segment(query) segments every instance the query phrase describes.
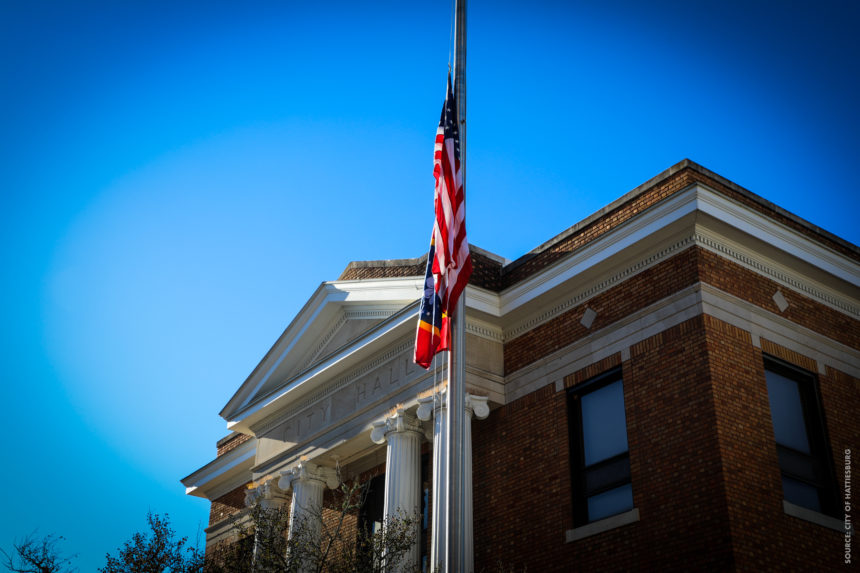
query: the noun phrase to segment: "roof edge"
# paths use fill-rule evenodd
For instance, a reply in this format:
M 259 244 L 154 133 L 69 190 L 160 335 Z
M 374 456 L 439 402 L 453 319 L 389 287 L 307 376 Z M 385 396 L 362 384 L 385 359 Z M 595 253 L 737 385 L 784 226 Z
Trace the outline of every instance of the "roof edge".
M 826 230 L 787 210 L 757 194 L 748 190 L 726 178 L 686 158 L 682 163 L 687 162 L 687 167 L 720 183 L 766 208 L 802 226 L 826 239 L 842 246 L 860 257 L 860 247 Z
M 686 169 L 694 171 L 734 191 L 769 210 L 798 224 L 827 240 L 846 248 L 860 258 L 860 247 L 827 231 L 796 215 L 689 159 L 686 158 L 641 184 L 617 199 L 503 267 L 503 273 L 510 272 L 550 248 L 659 184 Z
M 341 281 L 349 270 L 364 268 L 388 268 L 414 266 L 422 264 L 426 264 L 428 253 L 425 253 L 418 257 L 403 259 L 389 259 L 373 260 L 351 261 L 340 274 L 337 281 Z M 484 256 L 503 266 L 510 263 L 510 260 L 470 243 L 469 246 L 471 252 Z
M 346 271 L 353 269 L 360 268 L 387 267 L 391 267 L 414 266 L 426 261 L 427 253 L 418 257 L 405 259 L 389 259 L 373 260 L 353 261 L 349 262 L 340 276 L 344 275 Z M 340 278 L 336 280 L 342 280 Z

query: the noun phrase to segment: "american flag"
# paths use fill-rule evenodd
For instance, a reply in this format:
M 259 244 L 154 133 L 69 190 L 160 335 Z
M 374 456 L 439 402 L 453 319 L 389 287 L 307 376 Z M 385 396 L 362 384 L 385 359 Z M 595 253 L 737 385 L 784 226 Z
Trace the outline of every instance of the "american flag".
M 460 160 L 460 144 L 455 101 L 449 73 L 446 99 L 443 107 L 435 142 L 434 157 L 435 197 L 435 218 L 425 286 L 425 295 L 422 300 L 416 339 L 415 362 L 428 368 L 433 355 L 442 350 L 447 350 L 450 338 L 448 318 L 455 312 L 457 302 L 468 281 L 472 271 L 472 265 L 465 227 L 465 203 Z M 436 313 L 439 309 L 442 313 L 438 337 L 426 334 L 434 332 Z M 432 271 L 433 289 L 429 289 L 429 279 Z M 426 322 L 424 318 L 430 318 L 431 322 Z

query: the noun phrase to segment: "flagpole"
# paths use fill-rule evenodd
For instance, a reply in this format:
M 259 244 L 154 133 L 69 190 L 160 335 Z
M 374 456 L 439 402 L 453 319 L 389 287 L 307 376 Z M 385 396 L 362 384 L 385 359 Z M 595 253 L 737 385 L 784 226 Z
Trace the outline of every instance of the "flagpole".
M 465 289 L 457 302 L 451 326 L 451 348 L 448 353 L 449 371 L 448 404 L 448 476 L 447 541 L 443 572 L 449 573 L 470 573 L 473 565 L 470 558 L 472 554 L 471 547 L 467 547 L 465 518 L 466 514 L 465 501 L 472 498 L 463 490 L 466 483 L 463 440 L 466 420 L 465 401 Z M 454 70 L 454 89 L 457 105 L 457 119 L 460 141 L 460 169 L 462 176 L 464 198 L 466 189 L 466 0 L 456 0 Z

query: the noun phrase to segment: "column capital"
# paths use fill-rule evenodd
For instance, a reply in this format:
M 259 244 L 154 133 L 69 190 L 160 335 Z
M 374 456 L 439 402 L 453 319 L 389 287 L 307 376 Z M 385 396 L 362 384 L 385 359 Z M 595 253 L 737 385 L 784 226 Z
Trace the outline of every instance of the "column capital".
M 418 399 L 418 403 L 419 405 L 416 414 L 419 419 L 423 421 L 429 421 L 434 414 L 439 410 L 447 408 L 447 393 L 445 387 L 440 391 Z
M 251 507 L 261 502 L 267 502 L 279 505 L 286 502 L 288 498 L 286 491 L 277 484 L 273 478 L 253 488 L 249 488 L 245 493 L 245 503 L 246 507 Z
M 278 486 L 285 490 L 294 488 L 294 482 L 315 481 L 319 482 L 327 486 L 331 489 L 337 488 L 340 483 L 339 477 L 336 470 L 306 461 L 302 461 L 296 466 L 290 469 L 281 471 L 281 476 L 278 482 Z
M 417 399 L 419 406 L 416 414 L 419 419 L 425 421 L 429 421 L 433 415 L 447 408 L 447 393 L 444 388 L 441 392 Z M 470 394 L 465 394 L 465 408 L 468 416 L 473 416 L 479 419 L 485 419 L 489 414 L 488 398 L 485 396 L 478 396 Z
M 478 396 L 470 394 L 466 394 L 465 401 L 465 405 L 468 412 L 479 419 L 485 419 L 489 414 L 488 397 L 484 396 Z
M 413 432 L 423 435 L 423 430 L 420 420 L 413 415 L 409 413 L 403 408 L 397 408 L 394 412 L 372 423 L 371 439 L 374 443 L 381 444 L 386 442 L 387 436 L 394 433 Z

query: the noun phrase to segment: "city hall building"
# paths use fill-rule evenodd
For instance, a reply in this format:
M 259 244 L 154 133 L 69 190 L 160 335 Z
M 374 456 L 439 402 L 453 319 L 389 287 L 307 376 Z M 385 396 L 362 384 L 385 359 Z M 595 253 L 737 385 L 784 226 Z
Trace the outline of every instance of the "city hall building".
M 595 570 L 821 571 L 840 568 L 854 537 L 846 529 L 851 459 L 860 445 L 860 249 L 693 162 L 684 160 L 513 262 L 472 246 L 474 272 L 465 293 L 467 425 L 463 447 L 472 467 L 470 487 L 474 571 L 586 571 Z M 363 520 L 380 521 L 385 504 L 427 513 L 446 492 L 434 472 L 434 443 L 445 429 L 444 375 L 411 363 L 426 258 L 351 262 L 337 280 L 323 283 L 220 412 L 232 433 L 218 442 L 216 458 L 181 481 L 189 494 L 211 500 L 208 547 L 228 538 L 255 502 L 301 510 L 308 503 L 320 503 L 340 476 L 373 479 Z M 427 565 L 436 533 L 427 519 L 410 561 Z

